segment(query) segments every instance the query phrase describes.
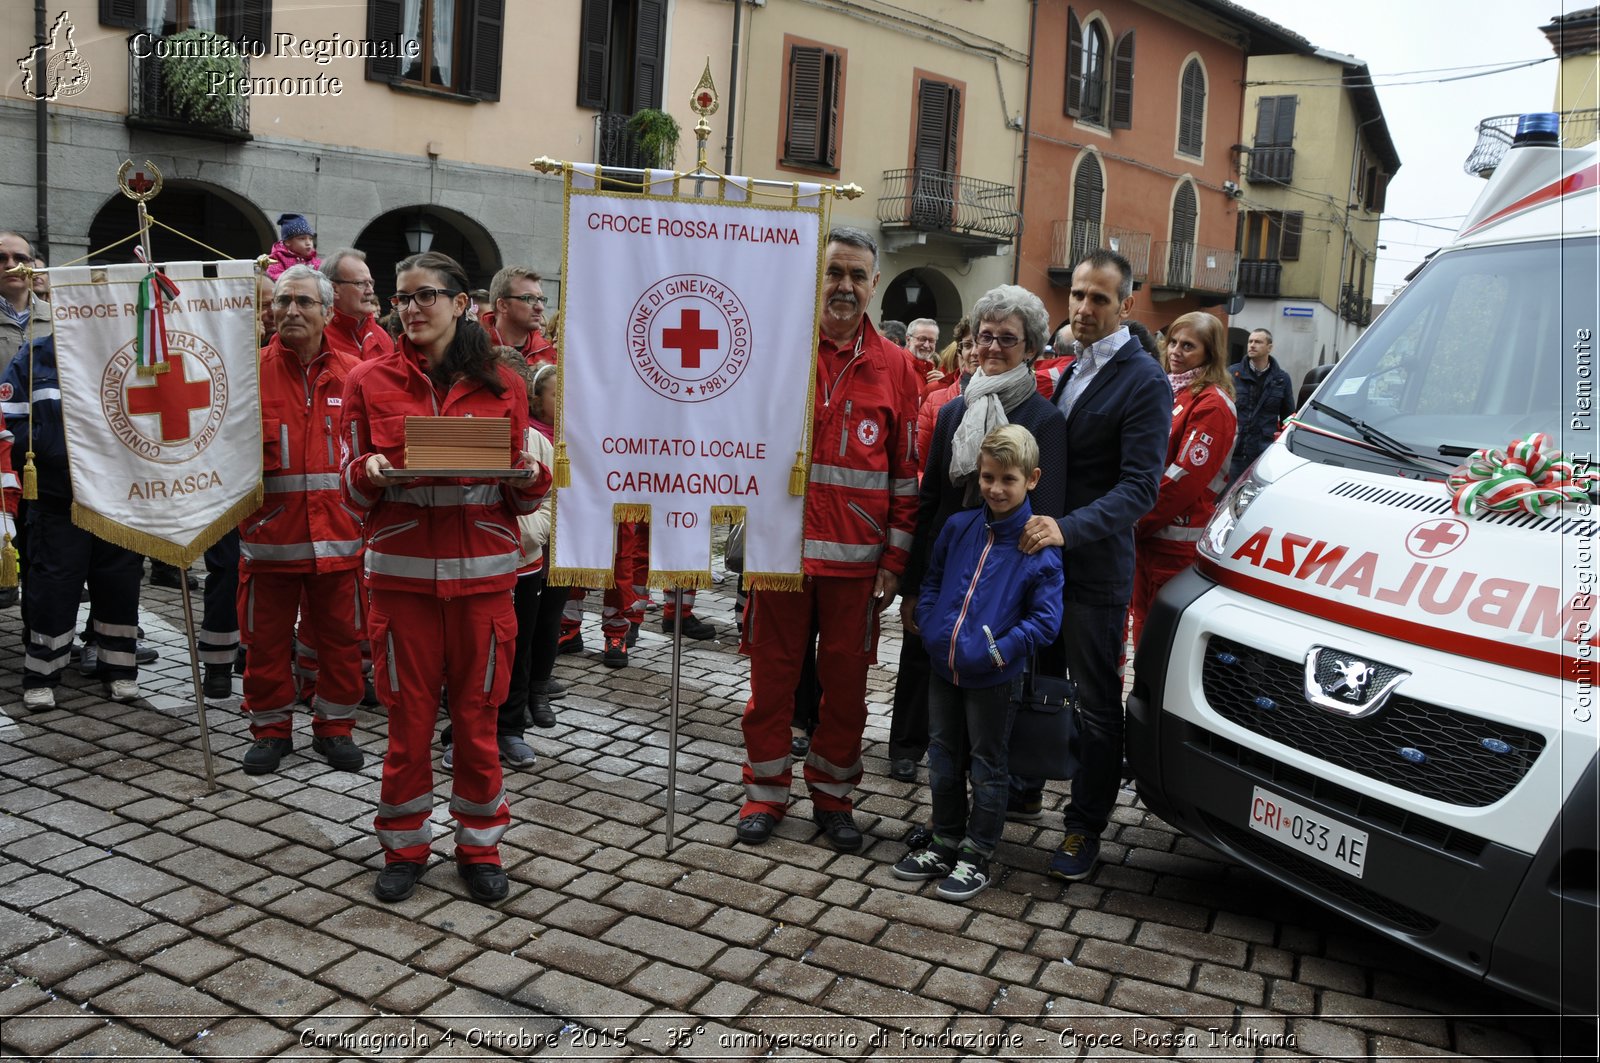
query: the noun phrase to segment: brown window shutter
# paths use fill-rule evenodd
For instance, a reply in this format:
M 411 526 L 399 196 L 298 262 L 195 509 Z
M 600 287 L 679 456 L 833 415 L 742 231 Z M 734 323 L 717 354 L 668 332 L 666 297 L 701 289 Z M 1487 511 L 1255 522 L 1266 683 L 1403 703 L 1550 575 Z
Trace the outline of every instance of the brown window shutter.
M 143 25 L 144 5 L 142 0 L 99 0 L 99 21 L 100 25 L 133 29 Z
M 604 109 L 606 102 L 607 73 L 611 11 L 611 0 L 583 0 L 581 22 L 580 65 L 576 106 L 593 109 Z M 393 0 L 397 9 L 396 20 L 398 25 L 398 0 Z
M 1172 223 L 1172 238 L 1173 243 L 1191 244 L 1195 242 L 1197 215 L 1197 203 L 1193 185 L 1186 180 L 1180 185 L 1174 200 Z
M 1087 252 L 1101 245 L 1101 221 L 1103 210 L 1104 186 L 1102 170 L 1096 156 L 1086 153 L 1080 163 L 1073 182 L 1072 217 L 1068 266 L 1073 265 Z
M 1282 237 L 1280 242 L 1279 259 L 1285 261 L 1298 261 L 1300 254 L 1304 215 L 1302 211 L 1284 212 L 1283 218 Z
M 918 118 L 914 156 L 915 167 L 919 170 L 947 170 L 951 168 L 945 164 L 951 137 L 950 108 L 952 87 L 946 83 L 925 79 L 920 82 Z
M 1113 62 L 1113 83 L 1110 128 L 1130 129 L 1132 122 L 1135 37 L 1135 31 L 1130 29 L 1119 38 L 1115 48 Z
M 1069 7 L 1067 13 L 1067 26 L 1068 30 L 1064 114 L 1077 118 L 1081 113 L 1083 89 L 1083 31 L 1073 8 Z
M 827 52 L 825 58 L 822 90 L 824 104 L 821 129 L 825 140 L 826 149 L 823 161 L 828 167 L 837 169 L 839 162 L 839 143 L 841 136 L 840 88 L 842 81 L 843 56 L 837 52 Z
M 1294 138 L 1295 118 L 1297 103 L 1297 96 L 1284 96 L 1278 98 L 1272 144 L 1279 146 L 1292 146 Z
M 948 94 L 946 147 L 942 169 L 954 173 L 958 170 L 959 158 L 959 139 L 961 104 L 961 91 L 953 86 L 948 86 Z
M 265 44 L 271 40 L 271 14 L 272 0 L 244 0 L 238 12 L 238 30 L 232 35 L 247 42 Z
M 822 135 L 822 103 L 824 56 L 823 50 L 817 47 L 794 45 L 790 50 L 785 155 L 787 161 L 813 165 L 820 160 Z
M 635 40 L 634 99 L 636 108 L 659 108 L 661 104 L 664 62 L 664 43 L 666 24 L 666 0 L 638 0 Z
M 1392 175 L 1378 171 L 1375 177 L 1371 210 L 1381 213 L 1385 209 L 1387 188 Z
M 467 50 L 465 56 L 466 75 L 461 82 L 467 94 L 482 100 L 498 100 L 500 95 L 505 5 L 503 0 L 473 0 L 468 12 Z
M 368 0 L 367 39 L 377 45 L 383 45 L 392 53 L 398 52 L 401 29 L 402 9 L 402 0 Z M 382 57 L 369 58 L 366 62 L 366 79 L 387 82 L 400 77 L 401 61 L 397 53 Z
M 1203 152 L 1203 128 L 1206 94 L 1203 71 L 1198 60 L 1191 59 L 1184 69 L 1181 82 L 1178 150 L 1198 158 Z

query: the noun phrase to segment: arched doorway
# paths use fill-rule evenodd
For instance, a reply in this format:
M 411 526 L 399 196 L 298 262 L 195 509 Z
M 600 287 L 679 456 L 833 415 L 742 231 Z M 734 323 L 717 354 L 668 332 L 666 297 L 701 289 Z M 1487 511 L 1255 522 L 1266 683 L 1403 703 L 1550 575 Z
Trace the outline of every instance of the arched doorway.
M 277 237 L 271 223 L 253 203 L 229 190 L 202 182 L 166 179 L 161 192 L 149 202 L 150 215 L 234 259 L 252 259 L 268 251 Z M 88 235 L 89 249 L 94 252 L 126 237 L 138 228 L 136 203 L 120 194 L 108 199 L 93 218 Z M 192 241 L 154 224 L 150 233 L 153 256 L 158 261 L 210 260 L 216 256 Z M 134 261 L 133 240 L 91 258 L 92 264 L 114 264 Z
M 491 235 L 475 220 L 455 210 L 433 205 L 399 207 L 379 216 L 364 228 L 356 241 L 356 247 L 366 253 L 368 265 L 382 299 L 393 290 L 396 264 L 413 253 L 429 250 L 449 255 L 463 266 L 473 287 L 487 287 L 490 280 L 503 264 L 499 249 Z
M 965 312 L 959 292 L 944 274 L 932 267 L 915 267 L 899 274 L 885 287 L 881 301 L 880 319 L 898 320 L 906 323 L 919 318 L 929 318 L 940 323 L 940 349 L 950 341 L 955 324 Z

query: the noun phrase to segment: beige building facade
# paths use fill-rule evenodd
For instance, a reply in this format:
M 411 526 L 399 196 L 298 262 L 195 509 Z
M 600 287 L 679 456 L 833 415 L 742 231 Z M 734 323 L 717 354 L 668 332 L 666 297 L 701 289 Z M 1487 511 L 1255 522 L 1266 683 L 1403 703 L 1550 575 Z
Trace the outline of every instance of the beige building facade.
M 1387 184 L 1401 166 L 1368 71 L 1360 59 L 1320 50 L 1312 54 L 1253 56 L 1248 65 L 1243 142 L 1246 148 L 1239 199 L 1238 245 L 1240 252 L 1239 290 L 1244 308 L 1231 319 L 1230 336 L 1238 343 L 1253 329 L 1266 328 L 1274 335 L 1274 355 L 1297 385 L 1312 366 L 1336 362 L 1370 322 L 1379 223 Z

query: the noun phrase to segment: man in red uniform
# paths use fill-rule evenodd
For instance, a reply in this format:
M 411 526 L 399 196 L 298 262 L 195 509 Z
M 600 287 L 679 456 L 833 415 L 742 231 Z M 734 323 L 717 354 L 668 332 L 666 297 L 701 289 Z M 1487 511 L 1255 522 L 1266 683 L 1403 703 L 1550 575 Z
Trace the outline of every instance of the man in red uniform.
M 353 717 L 364 691 L 359 651 L 358 565 L 362 543 L 359 520 L 342 503 L 339 490 L 341 405 L 346 375 L 360 363 L 355 355 L 335 345 L 326 333 L 327 317 L 336 297 L 326 276 L 306 266 L 291 266 L 276 281 L 274 304 L 278 332 L 262 353 L 260 365 L 264 457 L 262 507 L 241 522 L 238 614 L 247 655 L 243 705 L 255 742 L 243 757 L 244 772 L 255 775 L 273 772 L 293 746 L 291 733 L 296 694 L 288 651 L 300 613 L 302 638 L 308 638 L 322 665 L 312 705 L 313 749 L 338 770 L 360 770 L 365 756 L 352 739 Z M 302 593 L 309 607 L 301 612 Z
M 378 322 L 373 312 L 374 284 L 364 252 L 347 248 L 335 252 L 322 263 L 321 270 L 331 283 L 334 291 L 334 307 L 325 332 L 330 342 L 362 361 L 393 352 L 393 343 L 388 333 Z
M 875 659 L 879 615 L 895 596 L 907 559 L 916 517 L 918 489 L 914 439 L 918 382 L 903 353 L 878 335 L 864 315 L 879 279 L 876 242 L 865 230 L 843 227 L 831 231 L 827 242 L 817 360 L 811 471 L 804 516 L 803 583 L 801 590 L 753 592 L 744 629 L 745 650 L 751 657 L 751 697 L 742 720 L 747 758 L 742 770 L 746 793 L 737 830 L 737 839 L 750 845 L 765 843 L 790 804 L 791 722 L 803 658 L 813 630 L 817 632 L 817 672 L 823 692 L 818 724 L 803 766 L 815 818 L 831 846 L 850 853 L 864 841 L 853 819 L 850 793 L 862 775 L 861 744 L 866 715 L 866 672 Z
M 557 348 L 543 335 L 547 300 L 544 294 L 541 275 L 527 266 L 505 266 L 493 276 L 489 291 L 492 311 L 483 315 L 481 322 L 487 331 L 492 345 L 512 347 L 520 352 L 530 364 L 555 363 L 558 359 Z

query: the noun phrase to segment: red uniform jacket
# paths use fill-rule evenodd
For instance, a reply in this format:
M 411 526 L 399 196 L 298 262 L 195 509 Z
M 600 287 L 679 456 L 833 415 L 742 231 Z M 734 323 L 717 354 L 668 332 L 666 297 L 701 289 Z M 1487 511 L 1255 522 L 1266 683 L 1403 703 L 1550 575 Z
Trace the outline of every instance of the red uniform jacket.
M 240 522 L 240 565 L 252 571 L 321 573 L 355 568 L 359 562 L 361 542 L 359 517 L 343 505 L 339 491 L 341 403 L 347 376 L 359 360 L 331 342 L 325 332 L 321 352 L 308 366 L 301 366 L 298 355 L 275 336 L 262 351 L 260 365 L 263 441 L 263 506 Z
M 476 381 L 457 380 L 442 397 L 426 374 L 422 357 L 403 336 L 394 355 L 363 362 L 351 372 L 345 391 L 341 440 L 349 452 L 341 480 L 346 502 L 365 515 L 366 573 L 370 586 L 448 597 L 505 590 L 514 586 L 520 550 L 517 516 L 533 512 L 551 484 L 550 470 L 542 464 L 531 480 L 484 481 L 436 478 L 403 481 L 373 480 L 366 475 L 366 458 L 382 452 L 399 469 L 405 464 L 405 417 L 410 416 L 509 417 L 508 456 L 514 460 L 521 451 L 529 421 L 525 384 L 508 369 L 497 367 L 504 390 L 499 396 Z
M 325 333 L 329 342 L 353 355 L 359 360 L 366 360 L 394 352 L 393 340 L 385 329 L 381 327 L 374 316 L 368 315 L 361 322 L 335 309 L 329 320 Z
M 538 329 L 529 333 L 518 350 L 532 366 L 545 363 L 556 364 L 560 358 L 557 349 Z M 491 345 L 499 346 L 510 346 L 501 336 L 495 325 L 495 314 L 491 311 L 482 315 L 480 321 L 490 338 Z
M 1197 396 L 1187 387 L 1175 395 L 1166 467 L 1154 508 L 1135 525 L 1136 538 L 1196 543 L 1215 511 L 1216 501 L 1228 482 L 1232 452 L 1237 431 L 1237 417 L 1232 399 L 1215 385 L 1207 385 Z
M 15 515 L 20 497 L 20 482 L 12 466 L 11 453 L 14 435 L 6 428 L 3 417 L 0 417 L 0 500 L 3 504 L 4 512 Z
M 918 494 L 915 431 L 919 384 L 902 350 L 882 339 L 865 319 L 842 372 L 829 371 L 826 358 L 818 360 L 810 477 L 805 507 L 803 571 L 808 575 L 871 577 L 879 567 L 898 575 L 905 571 L 915 524 Z

